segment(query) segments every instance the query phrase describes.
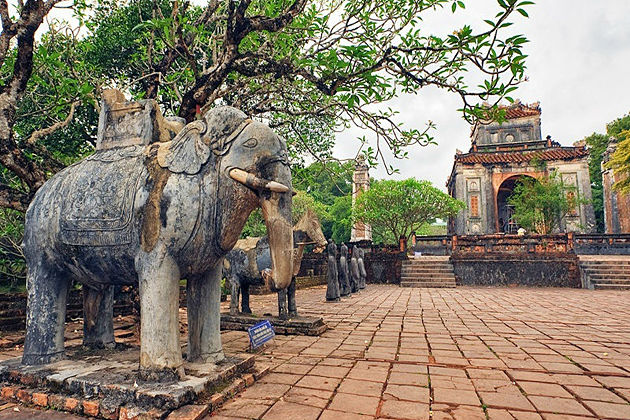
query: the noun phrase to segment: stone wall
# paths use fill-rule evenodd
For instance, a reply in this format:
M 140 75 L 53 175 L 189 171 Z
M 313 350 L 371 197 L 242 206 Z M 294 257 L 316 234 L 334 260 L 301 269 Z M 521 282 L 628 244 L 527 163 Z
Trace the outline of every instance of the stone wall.
M 576 254 L 593 255 L 630 255 L 630 234 L 576 234 L 573 238 L 573 248 Z
M 365 258 L 364 262 L 367 273 L 367 283 L 392 284 L 399 284 L 402 267 L 402 262 L 407 258 L 405 254 L 400 252 L 397 246 L 366 245 L 362 241 L 361 248 L 365 250 Z M 318 254 L 312 253 L 306 253 L 303 258 L 301 267 L 298 276 L 314 276 L 323 275 L 324 279 L 327 272 L 327 254 L 323 253 Z M 349 248 L 352 248 L 353 243 L 348 243 Z
M 10 294 L 0 294 L 0 331 L 10 331 L 21 330 L 25 328 L 25 324 L 27 297 L 26 293 L 12 293 Z M 133 288 L 118 289 L 115 294 L 114 311 L 114 316 L 123 315 L 128 315 L 134 313 L 134 301 L 136 295 Z M 68 296 L 67 307 L 66 320 L 74 319 L 83 317 L 82 298 L 82 294 L 81 290 L 72 290 Z
M 453 237 L 451 257 L 458 285 L 512 286 L 510 285 L 546 287 L 581 287 L 580 275 L 577 255 L 573 251 L 566 235 L 525 236 L 507 235 L 486 235 L 480 236 Z
M 427 255 L 450 255 L 454 268 L 458 284 L 467 285 L 512 285 L 558 287 L 581 287 L 578 255 L 630 255 L 630 234 L 569 234 L 529 235 L 524 236 L 499 234 L 481 235 L 416 237 L 415 250 Z

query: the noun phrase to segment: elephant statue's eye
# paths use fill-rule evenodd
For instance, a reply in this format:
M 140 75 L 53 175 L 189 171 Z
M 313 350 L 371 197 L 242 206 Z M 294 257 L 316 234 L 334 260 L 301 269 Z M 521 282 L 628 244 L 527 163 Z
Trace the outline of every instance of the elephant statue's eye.
M 256 147 L 258 143 L 257 139 L 253 138 L 249 138 L 245 143 L 244 141 L 243 146 L 248 148 L 252 148 Z

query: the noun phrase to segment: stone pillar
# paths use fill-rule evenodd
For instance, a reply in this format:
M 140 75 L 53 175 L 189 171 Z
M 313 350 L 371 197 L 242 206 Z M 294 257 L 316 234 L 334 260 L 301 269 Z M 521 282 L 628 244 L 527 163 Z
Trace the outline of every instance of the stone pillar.
M 369 174 L 368 167 L 362 155 L 358 157 L 353 175 L 352 196 L 352 202 L 353 208 L 359 194 L 369 189 Z M 356 221 L 353 226 L 351 232 L 351 242 L 356 242 L 365 240 L 370 241 L 372 240 L 372 235 L 371 226 L 360 221 Z

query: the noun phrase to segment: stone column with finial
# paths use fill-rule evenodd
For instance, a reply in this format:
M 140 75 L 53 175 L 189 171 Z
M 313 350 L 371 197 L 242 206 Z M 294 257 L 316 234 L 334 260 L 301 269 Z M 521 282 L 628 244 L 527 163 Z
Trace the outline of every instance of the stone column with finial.
M 369 169 L 363 156 L 358 156 L 353 176 L 352 195 L 352 205 L 355 206 L 356 200 L 361 193 L 368 190 L 370 185 L 369 174 Z M 353 226 L 351 232 L 351 242 L 356 242 L 365 240 L 370 241 L 372 240 L 372 235 L 371 226 L 360 221 L 356 221 Z

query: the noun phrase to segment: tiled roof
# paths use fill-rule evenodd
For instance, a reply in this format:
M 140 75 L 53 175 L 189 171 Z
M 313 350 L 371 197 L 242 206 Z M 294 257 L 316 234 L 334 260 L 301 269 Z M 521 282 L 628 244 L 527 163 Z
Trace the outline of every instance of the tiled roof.
M 506 152 L 475 152 L 455 155 L 455 162 L 472 164 L 477 163 L 487 164 L 500 163 L 516 163 L 529 162 L 534 159 L 545 161 L 562 160 L 567 160 L 584 157 L 588 156 L 588 152 L 585 148 L 565 147 L 559 147 L 557 148 L 550 148 L 542 150 L 530 151 Z
M 504 109 L 506 112 L 505 118 L 509 120 L 510 119 L 514 119 L 532 116 L 539 115 L 541 114 L 540 104 L 538 102 L 531 104 L 523 104 L 519 102 L 515 102 L 514 104 L 507 106 L 500 106 L 500 109 Z

